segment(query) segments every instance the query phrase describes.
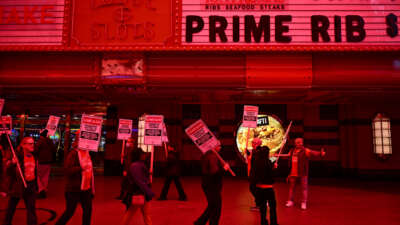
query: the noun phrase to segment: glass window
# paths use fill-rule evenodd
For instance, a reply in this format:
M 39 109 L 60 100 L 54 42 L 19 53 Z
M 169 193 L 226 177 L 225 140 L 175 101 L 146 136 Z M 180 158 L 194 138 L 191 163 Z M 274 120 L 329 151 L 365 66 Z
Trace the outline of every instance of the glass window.
M 147 145 L 144 144 L 144 140 L 145 122 L 145 115 L 144 115 L 139 118 L 138 127 L 138 147 L 142 149 L 145 152 L 151 152 L 151 146 Z
M 378 113 L 374 119 L 373 122 L 372 126 L 373 130 L 373 135 L 374 153 L 380 155 L 392 154 L 391 132 L 390 119 L 382 114 L 383 113 Z

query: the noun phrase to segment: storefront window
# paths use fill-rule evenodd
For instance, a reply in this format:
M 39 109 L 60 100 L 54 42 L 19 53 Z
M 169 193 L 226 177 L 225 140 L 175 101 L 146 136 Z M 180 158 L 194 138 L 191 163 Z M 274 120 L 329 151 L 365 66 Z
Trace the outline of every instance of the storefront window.
M 139 118 L 138 127 L 138 148 L 140 148 L 145 152 L 151 152 L 151 147 L 150 145 L 146 145 L 144 144 L 144 140 L 145 122 L 145 115 L 144 115 Z
M 387 156 L 392 154 L 392 149 L 391 132 L 390 119 L 382 114 L 383 113 L 378 113 L 374 119 L 372 124 L 373 130 L 373 135 L 374 153 L 381 157 L 387 157 Z

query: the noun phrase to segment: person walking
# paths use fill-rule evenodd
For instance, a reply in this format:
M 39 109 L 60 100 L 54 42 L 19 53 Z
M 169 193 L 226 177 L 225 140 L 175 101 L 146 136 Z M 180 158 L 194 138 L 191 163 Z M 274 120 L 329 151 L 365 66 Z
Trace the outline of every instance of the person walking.
M 9 182 L 8 186 L 9 188 L 8 192 L 9 198 L 6 213 L 4 220 L 3 225 L 11 225 L 14 214 L 19 201 L 23 198 L 27 211 L 27 225 L 37 225 L 36 204 L 37 182 L 37 160 L 34 154 L 34 139 L 30 137 L 24 137 L 21 142 L 15 153 L 16 155 L 16 159 L 10 153 L 10 157 L 6 161 L 6 172 Z M 17 162 L 20 164 L 21 171 L 26 183 L 26 188 L 21 176 L 20 171 L 17 167 Z
M 174 181 L 176 187 L 179 195 L 179 200 L 182 201 L 187 201 L 187 197 L 184 191 L 181 183 L 179 178 L 181 171 L 178 151 L 174 150 L 176 149 L 170 145 L 169 144 L 167 148 L 168 152 L 167 161 L 166 174 L 166 178 L 162 189 L 161 194 L 158 200 L 166 200 L 171 182 Z
M 253 151 L 251 161 L 250 179 L 250 183 L 255 186 L 255 193 L 256 203 L 259 209 L 261 225 L 277 225 L 277 215 L 275 194 L 273 184 L 274 184 L 273 173 L 273 165 L 269 158 L 269 153 L 270 149 L 266 146 L 261 147 L 259 144 Z M 270 223 L 268 223 L 267 216 L 267 206 L 269 207 L 270 219 Z
M 131 158 L 132 162 L 129 168 L 127 176 L 128 182 L 127 194 L 122 202 L 126 205 L 126 210 L 123 216 L 122 220 L 121 225 L 128 225 L 130 224 L 135 213 L 139 210 L 141 211 L 142 215 L 145 225 L 152 225 L 152 220 L 150 214 L 150 202 L 155 195 L 150 186 L 150 174 L 145 162 L 146 162 L 146 156 L 140 148 L 135 151 L 131 151 Z
M 130 166 L 132 162 L 131 156 L 133 151 L 137 151 L 138 149 L 135 143 L 135 139 L 131 136 L 126 142 L 125 147 L 125 151 L 121 153 L 121 158 L 122 172 L 123 176 L 121 182 L 120 189 L 120 193 L 118 197 L 116 197 L 116 199 L 121 200 L 123 200 L 125 196 L 127 191 L 126 188 L 128 185 L 128 180 L 127 176 L 129 169 Z
M 5 134 L 1 134 L 0 137 L 0 197 L 6 197 L 7 195 L 7 188 L 8 178 L 5 173 L 6 173 L 6 162 L 8 158 L 12 158 L 8 155 L 11 154 L 9 149 L 9 144 Z
M 54 225 L 64 225 L 68 223 L 68 222 L 74 214 L 78 203 L 80 203 L 82 208 L 83 213 L 82 218 L 82 225 L 91 225 L 92 204 L 92 200 L 94 196 L 94 180 L 92 160 L 88 151 L 78 148 L 79 134 L 78 130 L 75 141 L 72 146 L 72 150 L 68 153 L 67 158 L 64 165 L 65 169 L 66 186 L 65 187 L 65 198 L 66 208 L 62 215 L 57 221 Z
M 53 163 L 54 157 L 55 151 L 56 153 L 56 148 L 54 144 L 50 138 L 48 136 L 48 132 L 45 128 L 40 134 L 40 139 L 36 142 L 35 147 L 35 151 L 37 155 L 38 159 L 38 193 L 38 198 L 46 198 L 47 195 L 48 185 L 51 169 L 51 163 Z
M 222 180 L 224 171 L 230 169 L 228 164 L 223 165 L 221 161 L 218 158 L 215 152 L 217 153 L 221 150 L 221 146 L 219 144 L 214 150 L 210 150 L 205 153 L 201 159 L 202 173 L 202 188 L 207 200 L 207 207 L 202 214 L 194 223 L 194 225 L 205 225 L 208 220 L 210 225 L 218 225 L 221 214 L 222 204 Z

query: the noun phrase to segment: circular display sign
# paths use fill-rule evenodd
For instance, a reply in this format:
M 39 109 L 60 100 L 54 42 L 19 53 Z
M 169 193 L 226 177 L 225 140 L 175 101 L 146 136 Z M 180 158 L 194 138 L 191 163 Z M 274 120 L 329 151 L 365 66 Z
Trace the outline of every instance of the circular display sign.
M 283 126 L 278 118 L 270 115 L 258 115 L 257 128 L 250 128 L 239 126 L 236 137 L 236 141 L 237 147 L 239 151 L 244 158 L 247 158 L 246 151 L 246 141 L 248 141 L 247 148 L 251 151 L 253 146 L 251 145 L 253 138 L 258 138 L 262 140 L 262 146 L 268 146 L 270 149 L 270 155 L 275 154 L 280 148 L 282 144 L 285 133 Z M 248 140 L 247 139 L 248 131 L 250 131 L 250 134 Z

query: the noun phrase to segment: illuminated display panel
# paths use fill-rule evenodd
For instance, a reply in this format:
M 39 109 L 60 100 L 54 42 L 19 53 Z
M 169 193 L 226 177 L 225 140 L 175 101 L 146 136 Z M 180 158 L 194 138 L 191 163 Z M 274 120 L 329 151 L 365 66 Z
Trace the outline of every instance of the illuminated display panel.
M 373 138 L 374 150 L 375 154 L 382 155 L 391 155 L 392 153 L 391 129 L 390 123 L 390 119 L 379 112 L 375 118 L 374 118 L 372 126 L 373 130 Z
M 257 128 L 251 128 L 243 127 L 240 125 L 237 131 L 236 140 L 237 147 L 242 156 L 246 159 L 246 143 L 248 131 L 250 131 L 248 142 L 248 148 L 251 152 L 252 148 L 251 145 L 252 141 L 256 136 L 262 140 L 262 146 L 268 146 L 270 149 L 270 153 L 271 155 L 277 152 L 280 148 L 282 144 L 283 138 L 285 134 L 285 131 L 279 119 L 275 116 L 267 115 L 263 115 L 258 115 Z

